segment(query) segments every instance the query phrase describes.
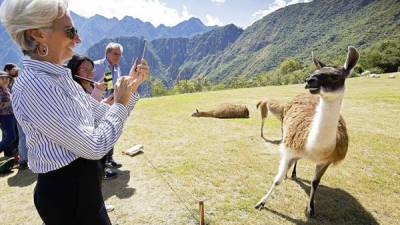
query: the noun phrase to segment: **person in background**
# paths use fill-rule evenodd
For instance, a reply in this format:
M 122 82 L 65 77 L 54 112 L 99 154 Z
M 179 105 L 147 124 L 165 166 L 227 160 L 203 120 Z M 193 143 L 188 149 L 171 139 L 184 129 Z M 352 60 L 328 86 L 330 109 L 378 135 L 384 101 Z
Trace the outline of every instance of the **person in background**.
M 85 56 L 79 55 L 73 55 L 72 59 L 68 62 L 67 66 L 71 71 L 72 76 L 75 81 L 80 84 L 86 93 L 90 95 L 95 99 L 100 102 L 103 98 L 106 88 L 106 82 L 94 82 L 93 78 L 94 72 L 94 62 L 89 58 Z
M 24 169 L 28 168 L 28 163 L 27 165 L 28 160 L 26 142 L 26 136 L 21 126 L 17 122 L 18 140 L 18 159 L 19 169 Z M 12 78 L 10 83 L 9 85 L 11 93 L 12 91 L 12 87 L 15 80 L 18 77 L 19 69 L 16 64 L 12 63 L 7 63 L 4 67 L 4 71 L 8 73 Z
M 4 66 L 3 70 L 8 73 L 11 77 L 12 78 L 14 78 L 10 81 L 10 85 L 9 86 L 11 91 L 12 89 L 12 87 L 15 80 L 18 76 L 19 70 L 20 70 L 16 64 L 12 63 L 8 63 Z
M 6 30 L 21 49 L 25 56 L 23 60 L 23 69 L 13 87 L 12 104 L 15 116 L 25 132 L 27 136 L 29 167 L 33 172 L 38 174 L 34 194 L 34 203 L 38 213 L 46 225 L 107 225 L 111 223 L 104 205 L 99 178 L 98 160 L 105 156 L 116 143 L 122 132 L 124 124 L 139 98 L 136 91 L 141 83 L 148 78 L 149 70 L 147 64 L 144 60 L 130 76 L 119 78 L 114 87 L 114 102 L 111 106 L 97 101 L 85 93 L 81 87 L 72 79 L 71 71 L 63 66 L 64 62 L 72 57 L 74 47 L 80 43 L 80 39 L 67 8 L 67 0 L 4 0 L 0 8 L 0 19 Z
M 11 96 L 9 88 L 10 80 L 12 79 L 10 75 L 3 71 L 0 71 L 0 126 L 2 134 L 2 138 L 0 142 L 0 152 L 4 152 L 5 157 L 14 157 L 17 152 L 17 133 L 16 124 L 17 122 L 14 116 L 11 100 Z
M 120 44 L 111 42 L 106 46 L 105 51 L 105 58 L 98 60 L 94 62 L 95 67 L 94 81 L 102 81 L 106 82 L 107 86 L 104 98 L 111 96 L 113 92 L 113 87 L 117 81 L 119 77 L 122 77 L 121 70 L 119 65 L 123 51 L 123 46 Z M 105 165 L 109 168 L 119 168 L 123 165 L 114 160 L 113 155 L 114 149 L 113 147 L 106 156 L 106 161 Z

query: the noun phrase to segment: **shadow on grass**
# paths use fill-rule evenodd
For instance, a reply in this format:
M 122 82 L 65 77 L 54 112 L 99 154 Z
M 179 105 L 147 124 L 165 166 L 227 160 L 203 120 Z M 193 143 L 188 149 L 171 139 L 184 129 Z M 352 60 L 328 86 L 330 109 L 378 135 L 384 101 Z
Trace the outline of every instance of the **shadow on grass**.
M 264 141 L 275 145 L 279 145 L 280 144 L 282 140 L 281 139 L 277 140 L 270 140 L 264 137 L 261 137 L 265 140 Z
M 9 177 L 7 181 L 8 185 L 12 187 L 23 187 L 28 186 L 34 183 L 37 179 L 37 174 L 34 174 L 31 170 L 27 169 L 23 170 L 18 170 L 17 168 L 17 173 L 13 176 Z
M 306 221 L 295 219 L 269 208 L 264 208 L 267 210 L 293 223 L 301 225 L 310 224 L 345 224 L 362 225 L 366 224 L 375 225 L 379 224 L 373 216 L 352 196 L 344 190 L 337 188 L 330 188 L 319 184 L 315 197 L 315 216 Z M 310 182 L 302 179 L 297 178 L 296 182 L 308 195 L 310 191 Z M 305 214 L 307 202 L 304 201 L 303 210 Z
M 121 199 L 123 199 L 128 198 L 135 194 L 136 190 L 135 188 L 132 188 L 128 186 L 128 185 L 130 178 L 130 171 L 126 170 L 120 171 L 122 170 L 117 170 L 118 176 L 114 179 L 108 180 L 104 180 L 102 185 L 103 199 L 106 200 L 114 195 Z

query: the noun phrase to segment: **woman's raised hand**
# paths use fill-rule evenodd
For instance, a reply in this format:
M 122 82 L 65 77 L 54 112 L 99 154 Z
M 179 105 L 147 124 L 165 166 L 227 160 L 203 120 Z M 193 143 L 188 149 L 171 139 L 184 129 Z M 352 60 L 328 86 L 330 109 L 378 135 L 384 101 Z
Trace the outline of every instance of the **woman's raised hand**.
M 149 78 L 149 68 L 148 64 L 146 60 L 142 59 L 140 64 L 138 65 L 137 66 L 138 60 L 136 59 L 134 64 L 131 69 L 129 76 L 124 76 L 120 77 L 114 87 L 114 103 L 120 103 L 126 106 L 127 105 L 129 100 L 132 93 L 133 92 L 137 91 L 138 87 L 146 80 Z
M 138 61 L 137 59 L 136 59 L 134 64 L 131 69 L 129 76 L 130 80 L 131 78 L 132 92 L 135 92 L 140 85 L 140 84 L 149 79 L 149 73 L 150 69 L 146 60 L 144 59 L 142 59 L 139 65 L 137 65 Z
M 114 94 L 113 92 L 114 98 L 114 103 L 119 103 L 124 105 L 125 106 L 128 104 L 130 97 L 132 93 L 132 78 L 128 76 L 123 76 L 119 78 L 114 86 Z

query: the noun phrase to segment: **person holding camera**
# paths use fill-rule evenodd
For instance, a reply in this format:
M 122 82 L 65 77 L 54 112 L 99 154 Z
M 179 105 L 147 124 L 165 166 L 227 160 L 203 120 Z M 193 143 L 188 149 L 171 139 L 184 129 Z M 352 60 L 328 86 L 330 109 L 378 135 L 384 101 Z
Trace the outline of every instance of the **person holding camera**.
M 114 102 L 111 106 L 97 101 L 85 93 L 81 87 L 72 79 L 71 71 L 63 66 L 64 62 L 72 57 L 74 47 L 80 43 L 80 39 L 67 8 L 67 2 L 63 0 L 4 0 L 0 8 L 0 18 L 7 31 L 26 56 L 23 61 L 23 68 L 13 87 L 12 104 L 15 116 L 27 135 L 28 157 L 28 166 L 33 172 L 38 174 L 36 186 L 34 192 L 34 203 L 41 218 L 46 225 L 81 225 L 85 224 L 98 225 L 107 225 L 111 223 L 105 208 L 99 179 L 98 160 L 108 153 L 120 137 L 124 124 L 139 98 L 136 92 L 139 86 L 144 80 L 148 79 L 149 67 L 143 64 L 137 66 L 138 70 L 129 76 L 119 78 L 114 87 Z

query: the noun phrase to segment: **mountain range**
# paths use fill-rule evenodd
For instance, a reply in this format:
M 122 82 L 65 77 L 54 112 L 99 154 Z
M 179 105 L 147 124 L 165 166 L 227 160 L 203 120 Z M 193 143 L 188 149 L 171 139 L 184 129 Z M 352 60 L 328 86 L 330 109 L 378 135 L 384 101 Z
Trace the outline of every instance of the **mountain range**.
M 192 38 L 164 38 L 153 40 L 148 43 L 147 50 L 144 56 L 151 66 L 151 71 L 154 76 L 164 81 L 168 86 L 172 86 L 177 80 L 186 79 L 191 79 L 193 76 L 192 72 L 202 66 L 198 62 L 208 58 L 212 61 L 214 56 L 222 52 L 231 46 L 244 31 L 231 23 L 230 25 L 216 28 L 215 29 L 196 36 Z M 122 73 L 126 74 L 129 72 L 133 59 L 140 56 L 140 51 L 143 47 L 143 38 L 131 37 L 122 37 L 113 39 L 105 39 L 88 49 L 87 55 L 91 58 L 96 59 L 104 57 L 104 50 L 107 44 L 111 41 L 121 43 L 124 47 L 123 55 L 120 64 L 122 69 Z
M 91 43 L 80 46 L 78 50 L 87 54 L 94 59 L 104 58 L 104 48 L 109 41 L 121 42 L 125 49 L 121 63 L 122 70 L 125 74 L 129 69 L 133 58 L 138 56 L 144 38 L 150 42 L 145 56 L 150 63 L 153 77 L 163 80 L 166 85 L 170 87 L 178 80 L 182 79 L 205 78 L 214 83 L 227 83 L 233 79 L 240 78 L 250 79 L 255 76 L 275 68 L 288 57 L 292 57 L 304 63 L 311 63 L 310 56 L 312 51 L 321 58 L 332 62 L 342 58 L 348 45 L 354 46 L 360 50 L 361 56 L 364 50 L 379 41 L 400 36 L 400 0 L 315 0 L 311 2 L 294 4 L 280 9 L 255 22 L 244 30 L 232 24 L 221 27 L 208 27 L 203 25 L 200 20 L 193 18 L 173 27 L 155 26 L 127 16 L 121 20 L 105 18 L 101 16 L 86 18 L 73 14 L 72 15 L 85 43 Z M 8 47 L 12 44 L 4 36 L 4 28 L 0 27 L 0 39 L 5 53 L 0 58 L 0 62 L 15 49 Z M 10 59 L 18 58 L 11 54 Z
M 100 15 L 96 15 L 89 18 L 82 17 L 75 13 L 71 12 L 71 15 L 82 39 L 82 43 L 76 49 L 77 52 L 85 52 L 90 47 L 103 39 L 109 38 L 126 37 L 130 36 L 141 37 L 150 40 L 161 38 L 190 37 L 194 36 L 194 35 L 208 31 L 215 28 L 206 26 L 198 19 L 193 17 L 174 26 L 170 27 L 161 24 L 155 28 L 150 22 L 144 22 L 139 19 L 128 16 L 126 16 L 120 20 L 113 18 L 110 19 Z
M 308 3 L 299 3 L 282 8 L 270 14 L 243 30 L 233 25 L 227 25 L 190 38 L 178 38 L 158 39 L 151 41 L 147 55 L 150 61 L 153 76 L 162 79 L 168 86 L 172 86 L 177 79 L 206 78 L 214 83 L 226 83 L 238 77 L 249 79 L 260 73 L 273 69 L 288 57 L 293 57 L 305 63 L 311 63 L 310 56 L 312 51 L 322 58 L 333 61 L 341 57 L 349 45 L 357 47 L 361 52 L 378 41 L 400 35 L 400 0 L 315 0 Z M 124 54 L 123 71 L 128 71 L 132 58 L 140 45 L 140 39 L 133 37 L 120 38 L 104 40 L 90 48 L 87 52 L 89 56 L 96 58 L 103 53 L 105 44 L 110 41 L 121 41 L 129 50 Z
M 77 29 L 82 41 L 75 49 L 76 52 L 82 54 L 86 52 L 88 48 L 105 38 L 111 38 L 133 36 L 146 38 L 148 40 L 159 38 L 191 37 L 193 36 L 214 29 L 216 26 L 206 26 L 198 18 L 191 18 L 176 25 L 171 27 L 166 26 L 162 24 L 156 27 L 151 24 L 132 17 L 127 16 L 120 20 L 113 18 L 109 19 L 100 15 L 96 15 L 89 18 L 82 17 L 71 11 L 71 16 Z M 3 25 L 0 23 L 0 46 L 3 50 L 3 54 L 0 55 L 0 66 L 8 62 L 20 62 L 22 55 L 20 50 L 10 38 Z

